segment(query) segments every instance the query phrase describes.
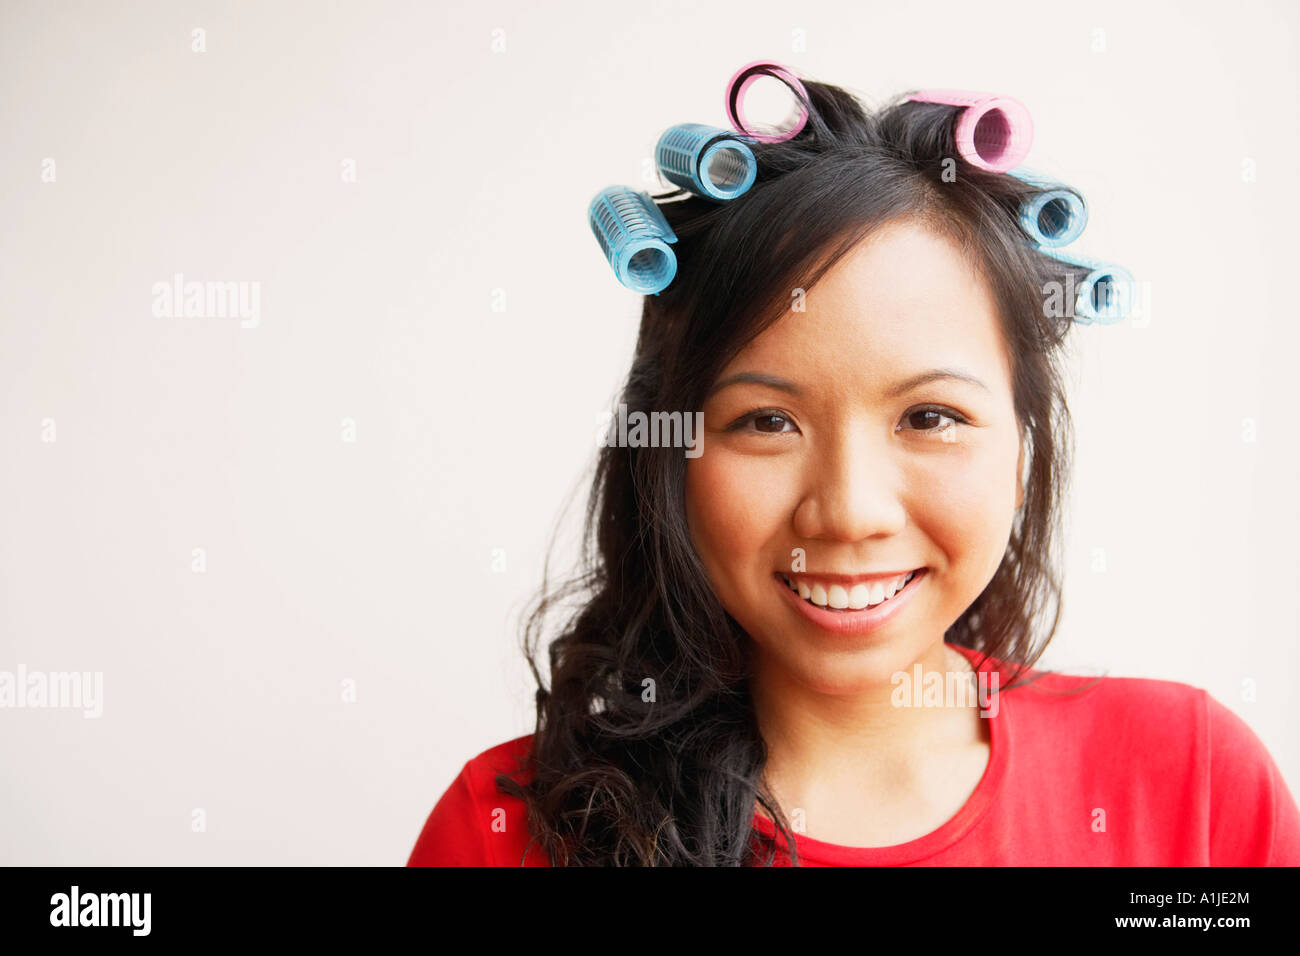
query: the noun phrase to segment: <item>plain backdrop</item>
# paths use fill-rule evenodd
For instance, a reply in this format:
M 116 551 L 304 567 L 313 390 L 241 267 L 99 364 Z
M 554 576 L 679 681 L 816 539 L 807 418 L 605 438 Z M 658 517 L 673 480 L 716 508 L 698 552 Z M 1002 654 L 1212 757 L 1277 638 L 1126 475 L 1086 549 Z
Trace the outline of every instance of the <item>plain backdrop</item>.
M 1013 94 L 1030 108 L 1037 134 L 1027 162 L 1082 189 L 1092 216 L 1078 249 L 1126 265 L 1144 285 L 1144 319 L 1072 332 L 1069 390 L 1079 438 L 1066 541 L 1064 620 L 1044 666 L 1183 681 L 1206 689 L 1252 725 L 1300 793 L 1297 454 L 1295 272 L 1298 8 L 1290 3 L 791 3 L 249 2 L 2 3 L 0 15 L 0 670 L 102 672 L 103 716 L 39 707 L 0 710 L 0 864 L 402 864 L 435 801 L 470 756 L 532 729 L 532 684 L 518 647 L 520 614 L 537 588 L 551 531 L 560 528 L 563 570 L 595 451 L 596 417 L 611 404 L 631 356 L 641 299 L 616 282 L 585 221 L 590 197 L 613 182 L 658 191 L 648 163 L 659 132 L 680 121 L 725 125 L 723 87 L 742 63 L 770 57 L 811 78 L 846 86 L 873 107 L 906 88 L 948 86 Z M 156 316 L 153 286 L 180 273 L 188 280 L 259 283 L 260 319 Z

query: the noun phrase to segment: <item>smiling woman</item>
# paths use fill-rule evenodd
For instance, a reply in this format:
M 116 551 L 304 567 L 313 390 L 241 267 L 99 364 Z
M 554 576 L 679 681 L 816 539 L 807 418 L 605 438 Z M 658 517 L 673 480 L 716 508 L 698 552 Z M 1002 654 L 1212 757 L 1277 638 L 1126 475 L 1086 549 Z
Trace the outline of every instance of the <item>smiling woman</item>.
M 809 670 L 801 676 L 826 692 L 870 678 L 877 685 L 924 654 L 941 664 L 944 632 L 982 592 L 1005 553 L 1015 508 L 1020 504 L 1021 436 L 1015 413 L 1010 364 L 993 300 L 956 245 L 922 227 L 903 220 L 881 228 L 844 257 L 807 295 L 807 311 L 786 315 L 749 343 L 722 372 L 725 387 L 714 390 L 703 407 L 707 453 L 686 468 L 686 499 L 691 531 L 718 597 L 758 645 L 757 670 L 762 675 L 768 652 Z M 832 606 L 832 592 L 890 582 L 921 568 L 926 572 L 911 590 L 905 642 L 879 640 L 847 663 L 842 646 L 825 647 L 825 627 L 792 614 L 784 592 L 772 594 L 773 572 L 798 570 L 811 605 Z M 805 568 L 790 566 L 796 548 Z M 954 371 L 930 370 L 934 361 Z
M 985 589 L 1007 550 L 1014 512 L 1021 502 L 1022 437 L 1015 413 L 1011 368 L 995 302 L 978 272 L 950 239 L 915 220 L 895 218 L 855 246 L 806 295 L 806 309 L 771 324 L 732 359 L 703 408 L 709 453 L 686 468 L 686 504 L 691 533 L 718 598 L 753 641 L 751 693 L 768 752 L 764 776 L 784 805 L 802 808 L 808 832 L 853 846 L 902 843 L 932 830 L 961 809 L 987 767 L 986 725 L 974 709 L 899 713 L 893 702 L 891 676 L 920 662 L 927 671 L 948 669 L 944 634 Z M 913 755 L 933 755 L 942 746 L 949 771 L 929 773 Z
M 622 442 L 602 448 L 589 506 L 584 573 L 552 592 L 545 584 L 525 639 L 531 665 L 550 614 L 568 597 L 581 597 L 549 646 L 550 688 L 537 676 L 537 731 L 472 758 L 429 816 L 410 863 L 725 865 L 788 863 L 1108 864 L 1300 863 L 1300 814 L 1267 752 L 1242 721 L 1203 691 L 1176 682 L 1107 678 L 1089 683 L 1034 669 L 1060 618 L 1059 517 L 1072 443 L 1057 351 L 1076 316 L 1044 305 L 1047 293 L 1084 273 L 1028 242 L 1019 213 L 1042 187 L 966 162 L 953 138 L 953 106 L 901 100 L 871 116 L 844 89 L 804 80 L 807 121 L 790 139 L 752 143 L 755 179 L 746 194 L 724 203 L 696 196 L 658 205 L 677 265 L 670 286 L 645 297 L 636 352 L 621 400 L 630 411 L 699 410 L 704 430 L 702 454 Z M 1000 686 L 998 706 L 898 706 L 895 676 L 977 672 Z

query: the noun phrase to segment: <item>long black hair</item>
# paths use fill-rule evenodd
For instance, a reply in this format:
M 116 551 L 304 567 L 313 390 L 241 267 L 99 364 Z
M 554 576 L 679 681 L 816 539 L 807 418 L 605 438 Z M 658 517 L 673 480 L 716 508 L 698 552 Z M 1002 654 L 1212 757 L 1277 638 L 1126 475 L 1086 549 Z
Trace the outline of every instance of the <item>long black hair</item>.
M 1018 220 L 1021 204 L 1042 188 L 965 163 L 952 138 L 954 107 L 897 99 L 871 114 L 850 92 L 806 79 L 808 122 L 786 142 L 754 144 L 758 180 L 742 197 L 721 204 L 689 195 L 659 205 L 678 237 L 676 279 L 658 296 L 645 296 L 635 355 L 620 398 L 629 412 L 700 409 L 717 374 L 743 346 L 786 311 L 792 288 L 807 289 L 872 230 L 892 220 L 916 220 L 954 239 L 990 284 L 1013 365 L 1014 405 L 1025 451 L 1024 494 L 1002 562 L 987 587 L 944 635 L 947 641 L 1011 665 L 1010 686 L 1032 667 L 1054 634 L 1060 615 L 1058 528 L 1073 439 L 1062 383 L 1059 349 L 1072 322 L 1072 306 L 1045 308 L 1051 286 L 1083 272 L 1041 253 L 1028 242 Z M 537 683 L 537 725 L 522 774 L 497 776 L 498 790 L 524 800 L 530 834 L 554 865 L 745 865 L 774 863 L 776 842 L 752 826 L 756 805 L 767 811 L 797 865 L 797 850 L 779 806 L 761 779 L 766 756 L 747 688 L 749 639 L 714 594 L 687 527 L 684 493 L 686 460 L 679 447 L 601 447 L 586 510 L 581 568 L 553 589 L 547 573 L 523 632 L 524 650 Z M 567 607 L 557 634 L 549 643 L 549 690 L 535 661 L 546 623 Z

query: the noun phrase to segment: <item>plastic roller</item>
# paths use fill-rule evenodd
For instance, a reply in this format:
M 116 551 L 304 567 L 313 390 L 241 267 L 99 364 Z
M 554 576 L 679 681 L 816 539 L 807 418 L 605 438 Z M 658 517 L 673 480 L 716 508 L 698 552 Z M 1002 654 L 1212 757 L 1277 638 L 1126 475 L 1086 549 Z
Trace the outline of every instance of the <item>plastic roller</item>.
M 640 294 L 657 294 L 670 284 L 677 272 L 677 259 L 669 244 L 677 241 L 676 235 L 648 193 L 635 191 L 626 186 L 614 185 L 601 190 L 592 200 L 589 207 L 589 220 L 591 228 L 617 278 L 626 287 Z
M 1029 152 L 1033 136 L 1032 118 L 1023 103 L 1011 97 L 973 91 L 946 89 L 927 89 L 908 96 L 908 100 L 961 107 L 953 131 L 960 154 L 972 165 L 992 172 L 1003 173 L 1018 165 Z
M 1079 194 L 1044 175 L 1020 167 L 1008 173 L 1043 190 L 1024 202 L 1020 212 L 1021 225 L 1030 238 L 1043 249 L 1060 247 L 1071 243 L 1081 235 L 1088 222 L 1088 211 L 1085 201 Z
M 772 61 L 756 60 L 741 67 L 727 84 L 724 106 L 728 119 L 736 130 L 760 142 L 781 142 L 794 138 L 805 126 L 808 119 L 808 110 L 806 104 L 809 100 L 808 92 L 797 75 L 787 67 Z M 743 105 L 746 93 L 757 80 L 765 76 L 775 79 L 786 85 L 795 96 L 797 116 L 789 129 L 774 133 L 761 133 L 751 129 L 745 116 Z
M 699 123 L 683 123 L 671 127 L 662 134 L 656 147 L 655 156 L 660 172 L 666 180 L 699 196 L 720 201 L 730 200 L 746 192 L 754 183 L 757 173 L 757 162 L 749 146 L 734 132 Z
M 1131 312 L 1136 297 L 1136 282 L 1132 274 L 1120 266 L 1082 255 L 1068 255 L 1057 249 L 1045 248 L 1044 253 L 1065 262 L 1088 268 L 1090 272 L 1079 285 L 1075 307 L 1075 320 L 1083 324 L 1097 323 L 1106 325 L 1118 323 Z

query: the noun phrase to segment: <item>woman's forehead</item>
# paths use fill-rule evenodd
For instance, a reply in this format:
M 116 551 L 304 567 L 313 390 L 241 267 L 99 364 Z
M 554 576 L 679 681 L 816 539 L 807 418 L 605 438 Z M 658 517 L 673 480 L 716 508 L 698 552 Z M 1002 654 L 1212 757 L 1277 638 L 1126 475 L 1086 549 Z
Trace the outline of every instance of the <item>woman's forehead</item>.
M 806 295 L 807 311 L 824 316 L 867 320 L 886 326 L 892 323 L 900 333 L 917 320 L 941 319 L 956 311 L 986 310 L 994 312 L 994 299 L 976 264 L 952 238 L 911 220 L 884 225 L 859 242 L 834 264 Z
M 791 308 L 744 347 L 718 378 L 749 369 L 781 376 L 781 368 L 800 381 L 835 380 L 868 380 L 883 384 L 935 368 L 964 368 L 993 387 L 1009 377 L 1006 348 L 993 294 L 976 268 L 951 239 L 917 224 L 905 223 L 883 227 L 845 254 L 810 290 L 791 289 Z

